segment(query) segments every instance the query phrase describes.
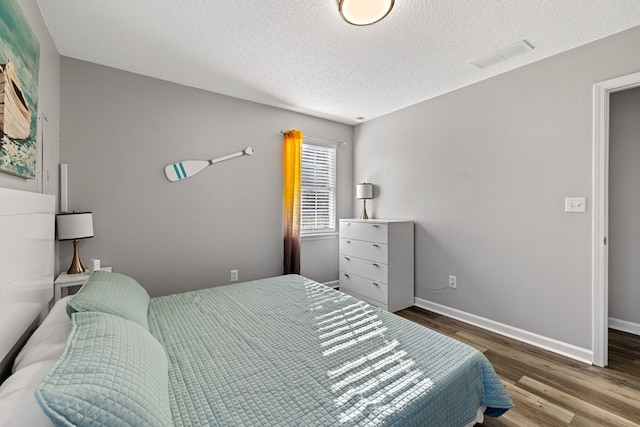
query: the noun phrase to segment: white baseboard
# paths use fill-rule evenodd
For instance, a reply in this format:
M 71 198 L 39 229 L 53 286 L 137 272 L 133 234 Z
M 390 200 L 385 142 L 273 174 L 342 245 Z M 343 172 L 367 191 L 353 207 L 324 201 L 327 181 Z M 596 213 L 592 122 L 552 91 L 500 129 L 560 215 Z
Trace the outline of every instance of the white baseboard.
M 629 333 L 637 335 L 640 335 L 640 324 L 635 323 L 610 317 L 608 319 L 608 326 L 609 328 Z
M 592 364 L 592 351 L 584 348 L 543 336 L 511 326 L 488 319 L 482 317 L 416 297 L 415 302 L 416 306 L 488 330 L 544 349 L 588 364 Z
M 325 285 L 334 288 L 338 288 L 339 286 L 339 280 L 335 280 L 333 281 L 322 283 Z

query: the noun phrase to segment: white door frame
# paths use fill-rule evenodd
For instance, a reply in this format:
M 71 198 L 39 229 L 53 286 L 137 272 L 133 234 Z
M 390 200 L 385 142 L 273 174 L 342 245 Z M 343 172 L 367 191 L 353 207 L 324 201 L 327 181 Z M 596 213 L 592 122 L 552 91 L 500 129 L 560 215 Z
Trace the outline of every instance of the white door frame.
M 594 102 L 593 131 L 593 173 L 592 184 L 593 190 L 592 199 L 593 211 L 592 234 L 592 332 L 593 364 L 599 366 L 606 366 L 608 361 L 608 248 L 606 240 L 608 235 L 608 190 L 609 144 L 610 94 L 628 89 L 640 87 L 640 72 L 596 83 L 594 87 L 593 98 Z

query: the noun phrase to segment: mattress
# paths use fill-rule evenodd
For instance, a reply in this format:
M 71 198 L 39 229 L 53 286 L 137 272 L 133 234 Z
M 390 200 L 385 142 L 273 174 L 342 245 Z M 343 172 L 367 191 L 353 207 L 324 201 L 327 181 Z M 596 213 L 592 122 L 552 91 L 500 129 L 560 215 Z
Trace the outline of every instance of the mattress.
M 462 426 L 474 421 L 478 407 L 487 406 L 486 415 L 498 416 L 513 405 L 488 360 L 479 352 L 471 347 L 301 276 L 289 275 L 156 298 L 150 301 L 148 318 L 150 331 L 165 348 L 169 362 L 171 412 L 176 426 L 206 425 L 217 426 L 326 426 L 341 425 Z

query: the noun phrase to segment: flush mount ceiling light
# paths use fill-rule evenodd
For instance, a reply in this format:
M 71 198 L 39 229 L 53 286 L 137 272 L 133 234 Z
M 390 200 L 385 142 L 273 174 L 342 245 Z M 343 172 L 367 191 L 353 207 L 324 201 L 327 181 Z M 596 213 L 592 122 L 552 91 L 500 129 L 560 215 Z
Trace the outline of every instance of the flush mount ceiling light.
M 362 26 L 371 25 L 381 20 L 389 14 L 394 5 L 394 0 L 338 0 L 339 11 L 341 16 L 347 23 L 358 26 Z

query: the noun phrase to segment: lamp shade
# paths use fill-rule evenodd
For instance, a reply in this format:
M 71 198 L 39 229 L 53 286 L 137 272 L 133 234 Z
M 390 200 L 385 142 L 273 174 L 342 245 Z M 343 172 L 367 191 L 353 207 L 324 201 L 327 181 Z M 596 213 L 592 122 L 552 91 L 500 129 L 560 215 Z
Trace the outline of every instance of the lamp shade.
M 389 14 L 394 5 L 394 0 L 338 0 L 338 4 L 339 12 L 342 17 L 347 23 L 358 26 L 364 26 L 373 24 L 380 21 Z
M 89 238 L 94 237 L 92 214 L 91 212 L 84 212 L 78 213 L 75 212 L 71 213 L 58 214 L 56 217 L 57 229 L 57 239 L 61 241 L 66 240 L 71 240 Z
M 359 183 L 361 184 L 357 184 L 356 195 L 357 199 L 372 199 L 373 197 L 373 184 L 371 183 Z

